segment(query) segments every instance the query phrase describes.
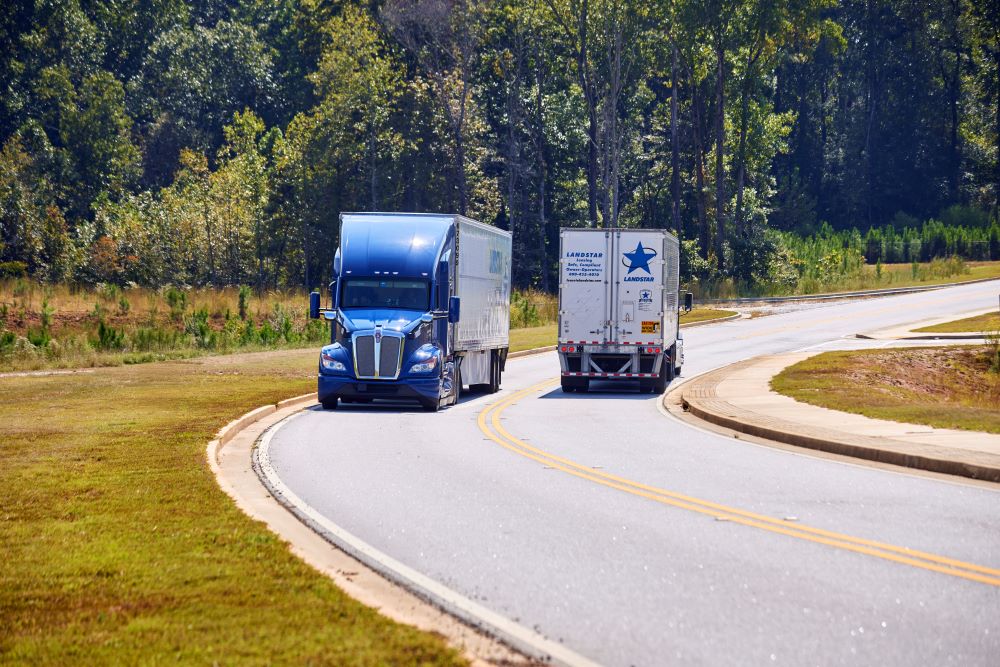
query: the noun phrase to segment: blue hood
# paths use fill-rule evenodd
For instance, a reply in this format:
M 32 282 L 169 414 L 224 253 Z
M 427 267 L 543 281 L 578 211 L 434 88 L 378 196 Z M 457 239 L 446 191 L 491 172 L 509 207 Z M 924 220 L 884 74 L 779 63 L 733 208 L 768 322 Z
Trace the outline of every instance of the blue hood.
M 370 330 L 379 325 L 388 330 L 403 330 L 412 322 L 419 319 L 425 312 L 421 311 L 394 309 L 350 309 L 341 311 L 350 319 L 351 331 Z

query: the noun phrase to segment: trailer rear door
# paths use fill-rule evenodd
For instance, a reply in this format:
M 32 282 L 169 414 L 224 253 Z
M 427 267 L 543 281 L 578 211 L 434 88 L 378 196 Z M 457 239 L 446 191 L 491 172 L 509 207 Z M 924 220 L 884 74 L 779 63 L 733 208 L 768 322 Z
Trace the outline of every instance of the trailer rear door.
M 613 341 L 618 343 L 662 345 L 664 338 L 664 304 L 665 232 L 649 230 L 628 230 L 614 233 L 614 268 L 612 272 L 615 296 L 613 303 Z
M 611 250 L 611 235 L 603 230 L 563 229 L 560 235 L 560 264 L 559 343 L 603 344 L 609 341 L 610 300 L 609 295 L 611 284 L 610 270 Z

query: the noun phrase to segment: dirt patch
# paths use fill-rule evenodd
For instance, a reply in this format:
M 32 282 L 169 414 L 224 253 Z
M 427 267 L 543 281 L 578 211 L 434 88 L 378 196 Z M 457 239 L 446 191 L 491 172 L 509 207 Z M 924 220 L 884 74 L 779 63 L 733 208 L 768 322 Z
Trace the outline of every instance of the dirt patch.
M 865 355 L 863 364 L 846 370 L 846 378 L 860 386 L 867 387 L 877 391 L 889 391 L 899 396 L 916 395 L 930 398 L 967 403 L 979 403 L 1000 409 L 1000 384 L 996 375 L 989 373 L 988 352 L 981 348 L 951 348 L 916 349 L 881 351 Z
M 771 385 L 774 390 L 806 403 L 873 417 L 945 428 L 956 428 L 1000 433 L 1000 374 L 991 370 L 992 346 L 950 346 L 944 347 L 836 352 L 822 354 L 789 367 L 773 379 Z

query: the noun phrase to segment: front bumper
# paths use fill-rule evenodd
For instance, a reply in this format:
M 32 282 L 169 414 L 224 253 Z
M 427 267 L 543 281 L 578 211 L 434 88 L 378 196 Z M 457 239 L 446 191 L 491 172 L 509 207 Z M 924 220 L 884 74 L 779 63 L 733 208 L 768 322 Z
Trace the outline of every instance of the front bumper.
M 439 401 L 442 391 L 442 380 L 436 376 L 428 378 L 409 378 L 401 380 L 383 380 L 377 381 L 359 380 L 347 377 L 326 375 L 321 373 L 318 377 L 318 397 L 320 402 L 336 397 L 402 400 L 415 400 L 420 402 Z

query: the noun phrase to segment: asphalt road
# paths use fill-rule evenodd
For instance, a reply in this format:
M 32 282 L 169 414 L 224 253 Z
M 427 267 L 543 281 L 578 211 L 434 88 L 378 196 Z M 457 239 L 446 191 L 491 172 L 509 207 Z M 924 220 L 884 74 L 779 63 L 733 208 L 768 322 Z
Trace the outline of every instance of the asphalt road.
M 434 414 L 398 407 L 346 406 L 335 412 L 307 411 L 285 423 L 270 441 L 270 461 L 283 483 L 313 509 L 396 560 L 601 664 L 1000 665 L 1000 489 L 943 481 L 755 445 L 693 428 L 662 413 L 657 398 L 607 384 L 588 394 L 563 394 L 557 384 L 558 363 L 553 353 L 510 360 L 500 395 L 467 397 L 459 406 Z M 996 304 L 1000 281 L 932 292 L 801 307 L 786 313 L 686 330 L 685 377 L 760 354 L 816 347 L 858 346 L 843 336 Z

